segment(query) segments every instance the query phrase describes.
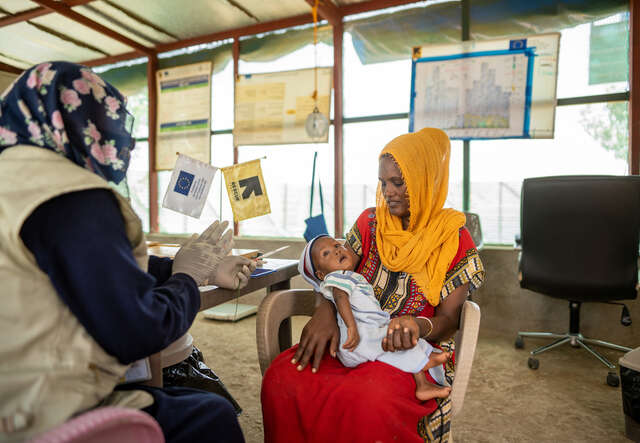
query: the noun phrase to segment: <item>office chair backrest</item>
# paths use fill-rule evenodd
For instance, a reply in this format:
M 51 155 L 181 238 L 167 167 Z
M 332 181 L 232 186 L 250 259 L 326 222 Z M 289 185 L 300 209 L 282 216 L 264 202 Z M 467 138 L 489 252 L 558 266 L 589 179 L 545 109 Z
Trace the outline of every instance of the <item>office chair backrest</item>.
M 637 297 L 639 236 L 640 228 L 640 176 L 557 176 L 525 179 L 522 186 L 521 199 L 521 243 L 522 249 L 520 261 L 521 287 L 555 297 L 576 301 L 599 301 L 633 299 Z

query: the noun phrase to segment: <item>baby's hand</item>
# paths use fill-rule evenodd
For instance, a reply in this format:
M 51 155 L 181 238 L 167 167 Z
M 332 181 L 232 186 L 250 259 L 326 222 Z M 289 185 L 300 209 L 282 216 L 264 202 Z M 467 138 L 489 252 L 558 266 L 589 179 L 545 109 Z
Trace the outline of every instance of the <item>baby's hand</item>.
M 351 327 L 347 329 L 347 339 L 343 345 L 343 348 L 352 351 L 358 346 L 360 339 L 357 327 Z

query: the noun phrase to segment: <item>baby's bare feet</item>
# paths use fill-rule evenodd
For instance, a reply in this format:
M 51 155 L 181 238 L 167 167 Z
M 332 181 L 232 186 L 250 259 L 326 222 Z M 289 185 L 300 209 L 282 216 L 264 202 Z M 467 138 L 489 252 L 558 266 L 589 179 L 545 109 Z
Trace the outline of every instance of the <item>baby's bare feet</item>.
M 419 386 L 416 390 L 416 396 L 419 400 L 424 401 L 429 400 L 433 398 L 445 398 L 449 395 L 451 391 L 451 387 L 443 387 L 429 383 Z
M 428 361 L 423 370 L 426 370 L 434 367 L 439 366 L 447 362 L 451 355 L 449 352 L 432 352 L 429 357 Z

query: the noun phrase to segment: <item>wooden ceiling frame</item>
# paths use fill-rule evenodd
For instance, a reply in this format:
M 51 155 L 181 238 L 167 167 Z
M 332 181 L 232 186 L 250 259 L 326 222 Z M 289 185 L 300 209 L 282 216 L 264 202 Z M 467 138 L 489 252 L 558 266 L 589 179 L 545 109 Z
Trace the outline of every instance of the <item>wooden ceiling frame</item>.
M 333 26 L 337 25 L 337 24 L 342 22 L 343 18 L 343 15 L 338 7 L 329 0 L 318 0 L 318 15 L 329 22 Z M 311 7 L 315 7 L 315 0 L 305 0 Z
M 141 52 L 147 56 L 151 56 L 157 54 L 154 48 L 145 46 L 93 20 L 73 10 L 71 6 L 68 4 L 51 0 L 31 0 L 41 6 L 66 17 L 89 28 Z
M 32 9 L 27 10 L 0 18 L 0 27 L 2 27 L 21 22 L 30 20 L 41 16 L 50 14 L 55 12 L 45 7 L 37 7 Z M 66 5 L 71 6 L 69 7 L 80 6 L 89 3 L 96 0 L 66 0 Z
M 191 46 L 264 33 L 314 23 L 311 13 L 265 22 L 180 40 L 170 43 L 160 44 L 151 48 L 140 44 L 72 10 L 71 7 L 84 5 L 96 0 L 67 0 L 63 3 L 50 0 L 34 0 L 40 7 L 21 12 L 14 15 L 0 18 L 0 27 L 6 26 L 56 12 L 67 17 L 133 48 L 130 52 L 79 62 L 85 65 L 93 67 L 125 61 L 146 56 L 150 53 L 161 53 L 184 48 Z M 417 0 L 370 0 L 358 3 L 341 6 L 337 6 L 329 0 L 321 0 L 318 8 L 319 15 L 333 26 L 337 23 L 342 21 L 345 16 L 411 4 L 421 2 Z M 304 0 L 308 5 L 313 6 L 315 0 Z

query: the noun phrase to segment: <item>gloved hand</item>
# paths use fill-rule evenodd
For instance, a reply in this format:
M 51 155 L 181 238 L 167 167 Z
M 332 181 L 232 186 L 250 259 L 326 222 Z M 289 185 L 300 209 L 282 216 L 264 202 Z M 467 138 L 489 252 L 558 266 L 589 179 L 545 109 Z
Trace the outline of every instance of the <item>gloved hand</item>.
M 221 272 L 219 268 L 220 263 L 227 255 L 233 246 L 232 231 L 230 230 L 225 231 L 228 225 L 227 220 L 222 223 L 215 221 L 200 235 L 194 234 L 177 252 L 174 259 L 172 269 L 172 274 L 180 273 L 184 273 L 192 277 L 199 286 L 214 284 Z
M 218 286 L 230 289 L 241 289 L 247 285 L 251 274 L 256 268 L 256 261 L 242 256 L 226 256 L 221 261 L 218 267 L 217 278 L 211 283 Z

